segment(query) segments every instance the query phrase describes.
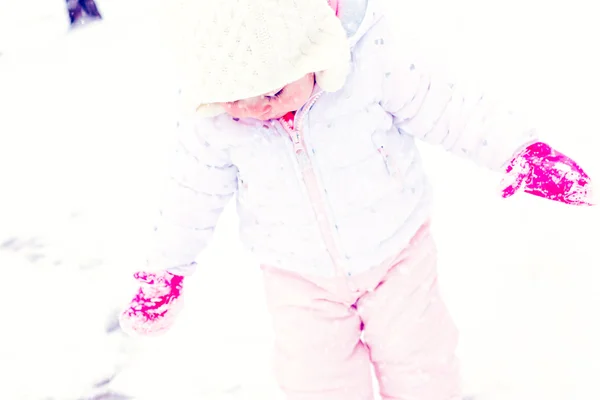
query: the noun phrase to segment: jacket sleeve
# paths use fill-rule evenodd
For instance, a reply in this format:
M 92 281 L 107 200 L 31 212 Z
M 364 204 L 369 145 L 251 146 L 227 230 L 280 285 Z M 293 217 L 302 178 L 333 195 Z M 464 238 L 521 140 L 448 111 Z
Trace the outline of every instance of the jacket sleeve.
M 184 120 L 179 123 L 175 153 L 171 156 L 169 172 L 166 178 L 157 222 L 151 242 L 151 250 L 147 260 L 147 270 L 159 270 L 180 271 L 182 276 L 192 271 L 195 258 L 207 245 L 212 236 L 220 215 L 237 190 L 237 169 L 230 160 L 227 149 L 209 143 L 209 134 L 215 129 L 212 119 Z
M 482 91 L 476 88 L 452 82 L 441 74 L 437 74 L 425 65 L 417 61 L 416 55 L 405 52 L 401 45 L 388 46 L 383 64 L 384 71 L 383 98 L 382 107 L 393 116 L 395 125 L 401 133 L 408 134 L 434 145 L 440 145 L 452 153 L 469 159 L 481 166 L 497 171 L 504 171 L 508 163 L 518 152 L 537 141 L 536 132 L 528 123 L 526 119 L 490 98 Z

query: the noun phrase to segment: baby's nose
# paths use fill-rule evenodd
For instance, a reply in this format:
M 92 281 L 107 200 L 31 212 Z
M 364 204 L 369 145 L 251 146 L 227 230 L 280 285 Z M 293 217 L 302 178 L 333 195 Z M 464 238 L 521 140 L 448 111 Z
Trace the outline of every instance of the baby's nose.
M 262 116 L 267 114 L 271 112 L 272 110 L 272 106 L 269 104 L 263 104 L 265 105 L 260 105 L 256 107 L 255 112 L 258 115 Z

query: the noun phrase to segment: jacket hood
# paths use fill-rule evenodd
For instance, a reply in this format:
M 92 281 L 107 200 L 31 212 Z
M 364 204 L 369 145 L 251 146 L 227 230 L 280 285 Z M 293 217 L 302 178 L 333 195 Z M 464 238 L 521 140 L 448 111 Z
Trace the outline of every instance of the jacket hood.
M 353 47 L 378 20 L 378 16 L 374 9 L 374 2 L 367 0 L 340 0 L 338 17 L 347 33 L 351 48 Z

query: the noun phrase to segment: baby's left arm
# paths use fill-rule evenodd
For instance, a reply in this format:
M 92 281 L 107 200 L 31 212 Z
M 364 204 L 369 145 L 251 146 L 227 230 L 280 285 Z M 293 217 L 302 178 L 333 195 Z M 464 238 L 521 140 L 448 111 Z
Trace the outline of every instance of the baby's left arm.
M 430 73 L 413 59 L 401 55 L 400 47 L 396 53 L 387 55 L 383 64 L 385 79 L 382 106 L 393 116 L 395 125 L 402 133 L 409 134 L 429 143 L 442 146 L 450 152 L 470 159 L 480 165 L 493 170 L 506 173 L 503 183 L 502 197 L 509 197 L 521 189 L 527 193 L 568 204 L 589 205 L 593 204 L 590 178 L 572 159 L 539 141 L 535 131 L 522 116 L 498 104 L 476 89 L 467 86 L 455 85 Z

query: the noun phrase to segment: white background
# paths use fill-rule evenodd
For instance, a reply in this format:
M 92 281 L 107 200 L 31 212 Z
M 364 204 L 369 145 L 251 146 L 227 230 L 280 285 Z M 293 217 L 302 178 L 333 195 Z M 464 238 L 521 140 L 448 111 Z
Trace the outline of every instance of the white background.
M 0 0 L 0 277 L 0 400 L 90 399 L 112 391 L 140 400 L 177 399 L 275 399 L 278 395 L 269 373 L 269 322 L 263 303 L 259 270 L 238 244 L 234 209 L 227 209 L 211 248 L 201 256 L 201 271 L 189 280 L 186 312 L 174 330 L 160 339 L 132 341 L 113 329 L 118 308 L 134 290 L 129 274 L 141 264 L 146 231 L 154 205 L 155 181 L 174 121 L 170 76 L 151 32 L 155 0 L 98 0 L 105 22 L 66 34 L 67 21 L 62 0 Z M 462 331 L 461 353 L 467 390 L 479 400 L 579 400 L 600 398 L 593 372 L 600 370 L 598 336 L 599 272 L 599 212 L 595 209 L 572 208 L 525 196 L 503 201 L 496 194 L 499 177 L 433 148 L 422 146 L 436 191 L 435 233 L 440 249 L 440 268 L 445 296 Z M 474 79 L 529 112 L 545 140 L 577 160 L 594 177 L 600 177 L 598 113 L 600 86 L 597 38 L 600 34 L 593 2 L 552 3 L 531 1 L 397 1 L 398 31 L 459 79 Z

